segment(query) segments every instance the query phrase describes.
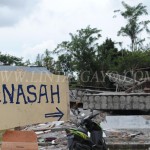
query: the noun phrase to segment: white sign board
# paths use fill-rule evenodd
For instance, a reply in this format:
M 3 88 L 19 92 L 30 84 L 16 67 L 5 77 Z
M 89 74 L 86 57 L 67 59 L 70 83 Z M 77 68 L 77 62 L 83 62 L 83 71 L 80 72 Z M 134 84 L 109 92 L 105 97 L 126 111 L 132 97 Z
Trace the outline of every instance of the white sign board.
M 12 128 L 19 126 L 29 125 L 30 124 L 41 123 L 59 120 L 68 120 L 69 116 L 69 93 L 68 82 L 67 77 L 58 75 L 54 75 L 46 73 L 38 73 L 30 72 L 32 73 L 21 71 L 2 71 L 4 72 L 0 72 L 0 119 L 1 121 L 0 126 L 0 130 Z

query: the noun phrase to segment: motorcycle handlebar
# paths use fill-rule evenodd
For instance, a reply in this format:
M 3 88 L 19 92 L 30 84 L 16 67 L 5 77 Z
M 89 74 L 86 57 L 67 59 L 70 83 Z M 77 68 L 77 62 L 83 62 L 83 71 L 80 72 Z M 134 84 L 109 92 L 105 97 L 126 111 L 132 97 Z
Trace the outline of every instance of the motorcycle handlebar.
M 97 116 L 98 115 L 100 114 L 98 113 L 94 114 L 91 114 L 89 117 L 89 119 L 91 119 Z
M 94 114 L 92 114 L 82 119 L 81 123 L 80 124 L 80 125 L 84 125 L 87 120 L 91 120 L 92 119 L 98 115 L 100 114 L 98 113 Z

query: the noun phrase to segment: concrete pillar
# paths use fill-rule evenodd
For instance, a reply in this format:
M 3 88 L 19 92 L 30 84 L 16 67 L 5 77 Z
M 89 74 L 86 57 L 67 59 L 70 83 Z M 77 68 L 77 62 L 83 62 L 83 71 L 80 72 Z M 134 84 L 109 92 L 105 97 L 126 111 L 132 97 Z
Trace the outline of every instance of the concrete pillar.
M 133 104 L 133 97 L 131 96 L 126 96 L 126 110 L 131 110 L 133 105 L 132 102 Z
M 83 102 L 83 103 L 88 101 L 88 96 L 84 96 L 82 97 L 81 98 L 81 102 Z
M 109 109 L 113 109 L 113 103 L 112 96 L 108 96 L 107 103 L 108 103 L 108 107 L 107 108 Z
M 96 103 L 100 103 L 100 96 L 96 95 L 98 96 L 94 96 L 96 97 L 94 99 Z
M 94 100 L 95 98 L 95 109 L 100 109 L 101 107 L 101 97 L 99 96 L 95 96 Z
M 148 110 L 150 110 L 150 96 L 146 96 L 145 101 L 147 111 Z
M 119 98 L 120 100 L 119 96 L 115 96 L 113 97 L 113 101 L 114 107 L 113 105 L 114 109 L 114 110 L 118 110 L 119 108 L 120 103 Z
M 89 109 L 89 103 L 88 102 L 84 102 L 83 105 L 83 109 Z
M 139 110 L 139 97 L 137 96 L 133 96 L 133 110 Z
M 120 96 L 120 109 L 126 109 L 126 97 L 124 96 Z
M 95 106 L 95 104 L 94 103 L 90 103 L 89 105 L 89 109 L 92 109 L 93 110 Z
M 101 96 L 101 109 L 107 109 L 107 104 L 108 106 L 107 101 L 107 96 Z
M 139 110 L 145 110 L 145 97 L 143 96 L 139 96 Z
M 94 96 L 89 96 L 89 101 L 90 103 L 94 103 Z

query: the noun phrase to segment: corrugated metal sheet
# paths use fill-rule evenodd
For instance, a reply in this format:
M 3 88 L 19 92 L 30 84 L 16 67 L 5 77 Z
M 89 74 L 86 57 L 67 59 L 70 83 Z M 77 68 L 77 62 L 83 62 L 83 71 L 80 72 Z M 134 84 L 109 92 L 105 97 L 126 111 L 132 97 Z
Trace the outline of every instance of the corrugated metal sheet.
M 0 71 L 17 71 L 18 70 L 19 71 L 20 70 L 28 72 L 31 72 L 42 73 L 40 72 L 44 73 L 48 73 L 52 74 L 48 71 L 50 70 L 46 70 L 48 69 L 44 67 L 30 66 L 0 66 Z

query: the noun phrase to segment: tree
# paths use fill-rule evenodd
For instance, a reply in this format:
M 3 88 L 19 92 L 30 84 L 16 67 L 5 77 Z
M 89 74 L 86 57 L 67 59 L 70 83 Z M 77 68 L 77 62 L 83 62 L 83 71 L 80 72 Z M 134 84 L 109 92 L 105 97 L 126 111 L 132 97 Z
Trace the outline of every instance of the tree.
M 53 71 L 53 66 L 54 64 L 53 57 L 51 57 L 51 53 L 52 52 L 48 51 L 48 49 L 46 49 L 43 56 L 43 64 L 46 68 L 47 67 L 48 70 Z
M 37 54 L 35 64 L 36 65 L 39 67 L 42 67 L 43 65 L 43 54 L 41 55 L 42 54 Z
M 116 10 L 113 12 L 118 12 L 126 19 L 127 23 L 124 27 L 120 27 L 122 28 L 118 31 L 118 36 L 120 36 L 120 35 L 129 37 L 131 41 L 131 50 L 133 51 L 138 49 L 138 45 L 139 47 L 143 42 L 145 40 L 144 38 L 142 39 L 139 38 L 139 34 L 143 32 L 145 30 L 148 34 L 150 31 L 148 28 L 148 25 L 150 22 L 149 20 L 144 21 L 140 21 L 140 17 L 144 15 L 148 15 L 148 13 L 145 6 L 141 3 L 140 3 L 136 6 L 131 6 L 127 4 L 124 2 L 122 2 L 122 4 L 125 10 L 124 11 Z
M 51 55 L 52 53 L 47 49 L 46 49 L 43 54 L 38 54 L 36 58 L 35 65 L 40 66 L 38 67 L 42 67 L 42 66 L 47 68 L 48 70 L 53 72 L 54 70 L 54 61 L 52 56 Z
M 110 39 L 107 38 L 98 48 L 98 61 L 100 64 L 101 70 L 105 71 L 112 70 L 113 70 L 113 69 L 117 64 L 116 60 L 119 55 L 118 49 L 115 47 L 115 43 Z
M 150 63 L 150 50 L 144 51 L 138 50 L 133 52 L 129 51 L 126 50 L 123 57 L 118 57 L 118 60 L 117 61 L 119 65 L 117 66 L 117 70 L 119 74 L 123 74 L 129 76 L 129 77 L 133 77 L 134 73 L 137 74 L 136 71 L 136 70 L 140 70 L 140 68 L 148 68 Z
M 67 54 L 63 54 L 59 56 L 58 55 L 58 59 L 55 65 L 57 66 L 55 66 L 58 73 L 60 73 L 60 72 L 66 75 L 72 75 L 73 77 L 74 65 L 74 60 L 73 60 L 71 55 Z
M 100 81 L 104 81 L 100 83 L 102 84 L 100 85 L 106 87 L 113 88 L 113 85 L 109 80 L 106 75 L 106 72 L 116 71 L 117 69 L 118 63 L 117 61 L 119 56 L 120 58 L 120 53 L 116 47 L 115 46 L 116 43 L 111 40 L 111 39 L 108 38 L 99 46 L 98 47 L 97 64 L 98 76 L 100 80 Z
M 0 63 L 3 65 L 16 65 L 17 66 L 24 65 L 24 63 L 22 61 L 23 58 L 21 58 L 14 56 L 5 54 L 1 54 L 0 52 Z
M 31 64 L 30 60 L 28 58 L 24 63 L 25 66 L 30 66 Z
M 101 31 L 95 28 L 91 28 L 89 25 L 87 28 L 79 30 L 78 29 L 76 34 L 74 34 L 70 33 L 71 41 L 64 41 L 60 44 L 57 47 L 54 52 L 60 55 L 62 54 L 60 53 L 66 54 L 66 56 L 63 55 L 63 58 L 65 61 L 66 57 L 70 58 L 73 63 L 72 65 L 71 63 L 72 71 L 76 71 L 77 74 L 78 72 L 80 79 L 79 77 L 81 83 L 85 84 L 90 83 L 87 81 L 90 81 L 92 77 L 96 70 L 96 65 L 97 57 L 96 59 L 98 45 L 98 41 L 101 36 L 101 35 L 99 32 Z M 61 57 L 62 59 L 62 56 Z

